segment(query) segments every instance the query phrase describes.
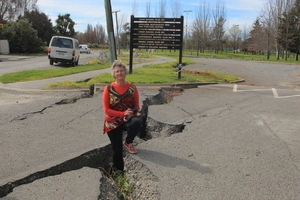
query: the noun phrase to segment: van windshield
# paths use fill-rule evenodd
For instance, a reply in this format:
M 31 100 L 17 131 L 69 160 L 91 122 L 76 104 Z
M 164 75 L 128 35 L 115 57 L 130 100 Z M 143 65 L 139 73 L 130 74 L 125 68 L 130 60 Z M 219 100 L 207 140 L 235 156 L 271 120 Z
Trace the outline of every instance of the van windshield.
M 62 38 L 56 37 L 58 38 L 53 38 L 51 45 L 52 46 L 63 48 L 73 48 L 73 44 L 71 39 L 63 38 Z

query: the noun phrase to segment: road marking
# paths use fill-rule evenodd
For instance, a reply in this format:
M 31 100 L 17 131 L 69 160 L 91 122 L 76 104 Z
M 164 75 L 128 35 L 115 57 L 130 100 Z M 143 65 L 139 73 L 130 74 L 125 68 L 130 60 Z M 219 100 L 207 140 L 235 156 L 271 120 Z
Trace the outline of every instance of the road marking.
M 235 84 L 233 87 L 233 92 L 237 92 L 237 87 L 239 86 Z
M 238 90 L 238 86 L 236 83 L 233 87 L 233 92 L 243 92 L 258 91 L 269 91 L 272 89 L 258 89 L 244 90 Z
M 279 96 L 277 90 L 274 88 L 272 88 L 273 94 L 274 94 L 274 98 L 289 98 L 296 97 L 300 97 L 300 95 L 296 95 L 284 96 Z
M 267 89 L 260 89 L 244 90 L 238 90 L 238 86 L 236 83 L 233 87 L 233 92 L 246 92 L 261 91 L 272 91 L 274 98 L 287 98 L 300 97 L 300 95 L 295 95 L 283 96 L 279 96 L 278 92 L 275 88 Z
M 273 93 L 274 97 L 275 98 L 279 98 L 279 96 L 277 90 L 274 88 L 272 88 Z

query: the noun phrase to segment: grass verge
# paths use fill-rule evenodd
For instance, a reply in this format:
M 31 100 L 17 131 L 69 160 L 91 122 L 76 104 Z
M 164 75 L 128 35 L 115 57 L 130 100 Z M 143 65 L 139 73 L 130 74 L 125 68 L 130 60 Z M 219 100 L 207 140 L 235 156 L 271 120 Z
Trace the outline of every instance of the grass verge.
M 69 75 L 84 72 L 98 70 L 103 69 L 111 67 L 110 66 L 109 62 L 99 64 L 99 60 L 95 59 L 89 62 L 89 64 L 85 65 L 78 66 L 72 67 L 60 67 L 55 69 L 39 70 L 30 70 L 12 73 L 6 74 L 0 76 L 0 82 L 4 84 L 18 82 L 22 82 L 38 80 Z M 139 59 L 134 59 L 134 64 L 139 64 L 141 59 L 154 58 L 155 58 L 155 56 L 150 54 L 141 54 Z M 123 55 L 118 55 L 118 59 L 122 60 L 123 63 L 127 65 L 129 64 L 129 58 L 128 54 L 121 54 Z M 74 84 L 69 81 L 69 82 L 63 84 L 66 85 L 70 84 L 74 86 Z
M 224 82 L 235 81 L 240 78 L 231 75 L 208 71 L 203 72 L 182 70 L 180 80 L 178 77 L 177 66 L 177 62 L 169 62 L 167 63 L 149 65 L 141 68 L 133 69 L 133 73 L 127 75 L 127 80 L 134 83 L 146 84 L 157 83 L 183 83 L 206 82 Z M 31 81 L 69 75 L 84 72 L 103 69 L 110 67 L 109 63 L 99 64 L 98 65 L 97 60 L 93 60 L 88 65 L 71 67 L 67 67 L 43 70 L 31 70 L 6 74 L 0 76 L 0 82 L 5 84 L 9 83 Z M 47 88 L 64 87 L 79 88 L 88 86 L 88 87 L 96 83 L 108 83 L 114 80 L 109 73 L 105 73 L 98 76 L 94 77 L 87 81 L 81 81 L 77 82 L 67 81 L 55 83 L 48 85 Z M 155 58 L 155 55 L 159 55 L 178 58 L 178 53 L 168 52 L 161 54 L 158 52 L 154 55 L 149 53 L 139 52 L 139 59 L 135 59 L 134 64 L 137 64 L 144 59 L 151 58 L 149 59 Z M 118 59 L 122 60 L 128 66 L 129 58 L 128 54 L 123 54 L 118 56 Z M 195 63 L 187 58 L 183 58 L 183 66 L 193 64 Z
M 295 60 L 295 55 L 293 54 L 289 55 L 289 56 L 286 61 L 281 55 L 279 60 L 277 59 L 276 58 L 276 54 L 274 53 L 271 54 L 269 60 L 267 59 L 267 55 L 265 54 L 253 54 L 249 52 L 237 52 L 239 53 L 227 52 L 223 51 L 223 52 L 216 53 L 213 51 L 198 52 L 193 50 L 187 50 L 183 52 L 184 56 L 189 56 L 203 58 L 211 58 L 224 59 L 243 60 L 250 61 L 269 62 L 283 63 L 290 64 L 299 64 L 300 62 Z
M 209 71 L 205 71 L 201 72 L 197 71 L 182 70 L 181 75 L 181 79 L 178 79 L 177 62 L 167 62 L 167 63 L 151 65 L 145 66 L 141 68 L 134 69 L 132 74 L 128 74 L 126 80 L 130 82 L 138 84 L 165 83 L 184 83 L 207 82 L 225 82 L 236 81 L 241 78 L 227 74 L 220 73 Z M 49 88 L 58 87 L 64 87 L 68 86 L 73 87 L 79 87 L 88 86 L 92 85 L 96 83 L 109 83 L 113 81 L 113 79 L 110 73 L 105 73 L 98 76 L 94 77 L 88 81 L 84 82 L 85 81 L 75 82 L 77 83 L 67 81 L 59 83 L 55 83 L 48 85 Z M 183 59 L 184 65 L 193 64 L 195 63 L 188 59 Z
M 6 74 L 0 76 L 0 82 L 5 83 L 3 84 L 18 82 L 23 82 L 28 81 L 39 80 L 56 77 L 64 76 L 78 73 L 96 70 L 107 68 L 110 68 L 109 63 L 105 63 L 104 65 L 92 64 L 82 66 L 70 67 L 59 68 L 55 69 L 39 70 L 30 70 L 12 73 Z

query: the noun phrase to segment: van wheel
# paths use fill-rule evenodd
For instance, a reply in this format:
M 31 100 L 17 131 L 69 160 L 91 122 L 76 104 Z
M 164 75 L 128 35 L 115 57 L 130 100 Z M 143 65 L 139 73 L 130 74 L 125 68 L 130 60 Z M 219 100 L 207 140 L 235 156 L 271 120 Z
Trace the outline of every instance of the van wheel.
M 50 59 L 50 65 L 53 65 L 53 60 Z

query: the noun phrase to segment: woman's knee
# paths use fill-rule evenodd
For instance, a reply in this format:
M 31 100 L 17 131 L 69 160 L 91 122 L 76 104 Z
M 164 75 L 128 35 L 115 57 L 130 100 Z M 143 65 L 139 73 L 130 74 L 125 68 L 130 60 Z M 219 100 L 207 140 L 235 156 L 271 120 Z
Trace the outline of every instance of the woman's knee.
M 131 119 L 130 126 L 131 127 L 137 128 L 141 127 L 141 121 L 139 117 L 134 117 Z
M 141 119 L 138 117 L 133 117 L 133 120 L 135 124 L 140 125 L 141 125 Z

